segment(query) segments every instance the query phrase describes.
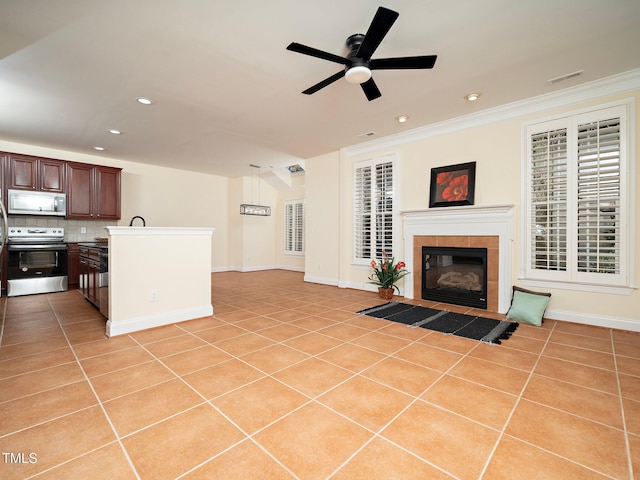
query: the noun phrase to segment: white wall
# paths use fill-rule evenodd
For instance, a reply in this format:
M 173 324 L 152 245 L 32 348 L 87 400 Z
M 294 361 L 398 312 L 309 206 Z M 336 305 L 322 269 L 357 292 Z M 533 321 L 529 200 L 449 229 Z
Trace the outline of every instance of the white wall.
M 313 282 L 334 285 L 338 285 L 340 277 L 341 252 L 340 245 L 341 186 L 340 179 L 340 156 L 339 151 L 329 154 L 305 160 L 306 177 L 305 186 L 306 196 L 305 201 L 306 217 L 305 232 L 306 238 L 305 273 L 305 280 Z
M 269 185 L 257 177 L 241 177 L 233 180 L 234 198 L 242 197 L 242 202 L 230 205 L 229 212 L 230 218 L 234 226 L 233 238 L 236 243 L 234 259 L 231 269 L 246 272 L 274 268 L 275 262 L 276 225 L 277 199 L 277 192 Z M 272 216 L 239 215 L 240 203 L 257 204 L 270 206 L 272 210 Z M 259 188 L 260 195 L 256 196 Z
M 557 106 L 525 115 L 516 115 L 506 119 L 498 115 L 483 122 L 469 120 L 465 125 L 463 121 L 456 127 L 447 125 L 424 131 L 419 135 L 407 136 L 408 141 L 398 138 L 343 150 L 340 165 L 341 209 L 344 220 L 341 222 L 334 218 L 336 212 L 329 210 L 325 222 L 329 229 L 342 228 L 340 247 L 341 269 L 336 281 L 343 286 L 363 288 L 371 269 L 351 265 L 352 242 L 351 215 L 352 168 L 355 161 L 393 153 L 397 161 L 394 172 L 395 188 L 395 206 L 398 211 L 429 208 L 429 184 L 431 168 L 474 161 L 478 163 L 474 205 L 511 204 L 516 205 L 514 219 L 516 227 L 513 251 L 512 284 L 523 285 L 520 276 L 521 262 L 522 180 L 521 153 L 522 123 L 533 118 L 543 118 L 559 112 L 568 112 L 631 97 L 638 103 L 640 99 L 640 89 L 618 94 Z M 635 290 L 629 295 L 550 288 L 536 289 L 552 292 L 552 299 L 547 313 L 550 318 L 640 330 L 640 293 L 638 289 L 640 270 L 640 256 L 637 252 L 637 246 L 640 241 L 640 195 L 636 195 L 631 211 L 635 218 Z M 637 164 L 639 156 L 637 141 L 630 160 L 635 161 L 635 176 L 636 188 L 640 186 L 640 169 Z M 404 256 L 402 236 L 396 236 L 396 254 L 399 260 Z M 640 109 L 636 108 L 635 137 L 640 139 Z M 317 183 L 328 183 L 331 177 L 327 174 L 323 180 L 313 180 Z M 402 221 L 399 215 L 394 219 L 400 226 Z M 315 191 L 308 188 L 308 196 Z

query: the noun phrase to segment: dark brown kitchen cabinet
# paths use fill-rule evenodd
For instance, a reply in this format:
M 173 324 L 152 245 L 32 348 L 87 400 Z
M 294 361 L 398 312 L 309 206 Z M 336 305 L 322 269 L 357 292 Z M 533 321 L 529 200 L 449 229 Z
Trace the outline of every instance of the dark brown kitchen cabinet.
M 71 290 L 79 287 L 79 247 L 77 243 L 67 243 L 68 263 L 68 288 Z
M 100 281 L 100 249 L 81 246 L 79 248 L 79 287 L 85 298 L 100 309 L 100 297 L 99 293 Z
M 13 154 L 7 155 L 7 188 L 14 189 L 42 191 L 60 193 L 64 193 L 65 185 L 65 162 L 60 160 Z
M 66 191 L 67 195 L 67 218 L 73 219 L 118 220 L 121 216 L 120 196 L 121 182 L 121 169 L 117 168 L 69 162 L 66 169 L 67 185 Z

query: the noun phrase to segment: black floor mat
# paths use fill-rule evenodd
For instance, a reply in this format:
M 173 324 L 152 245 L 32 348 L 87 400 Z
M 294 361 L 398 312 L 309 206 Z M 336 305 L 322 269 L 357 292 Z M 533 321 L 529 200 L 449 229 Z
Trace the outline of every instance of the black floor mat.
M 420 327 L 445 333 L 453 333 L 461 329 L 471 323 L 475 317 L 451 312 L 449 312 L 425 324 Z
M 500 344 L 502 340 L 508 339 L 518 326 L 518 323 L 503 321 L 477 316 L 463 314 L 396 302 L 390 302 L 385 304 L 359 311 L 357 313 L 404 324 L 411 327 L 418 327 L 490 343 Z

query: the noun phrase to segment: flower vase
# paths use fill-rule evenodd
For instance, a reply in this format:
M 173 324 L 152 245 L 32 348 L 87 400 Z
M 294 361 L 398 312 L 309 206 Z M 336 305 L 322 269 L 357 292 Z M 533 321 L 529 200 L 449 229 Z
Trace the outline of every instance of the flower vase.
M 394 288 L 392 287 L 387 288 L 383 287 L 378 287 L 378 291 L 380 298 L 384 299 L 385 300 L 390 300 L 393 298 L 394 294 Z

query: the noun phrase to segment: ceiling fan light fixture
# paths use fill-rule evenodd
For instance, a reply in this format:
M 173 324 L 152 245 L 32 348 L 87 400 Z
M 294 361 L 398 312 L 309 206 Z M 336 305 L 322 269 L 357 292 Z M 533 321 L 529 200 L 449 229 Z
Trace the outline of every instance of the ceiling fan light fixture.
M 345 78 L 347 82 L 354 84 L 362 84 L 366 82 L 370 79 L 372 75 L 371 71 L 368 67 L 364 66 L 355 66 L 348 69 L 345 74 Z

